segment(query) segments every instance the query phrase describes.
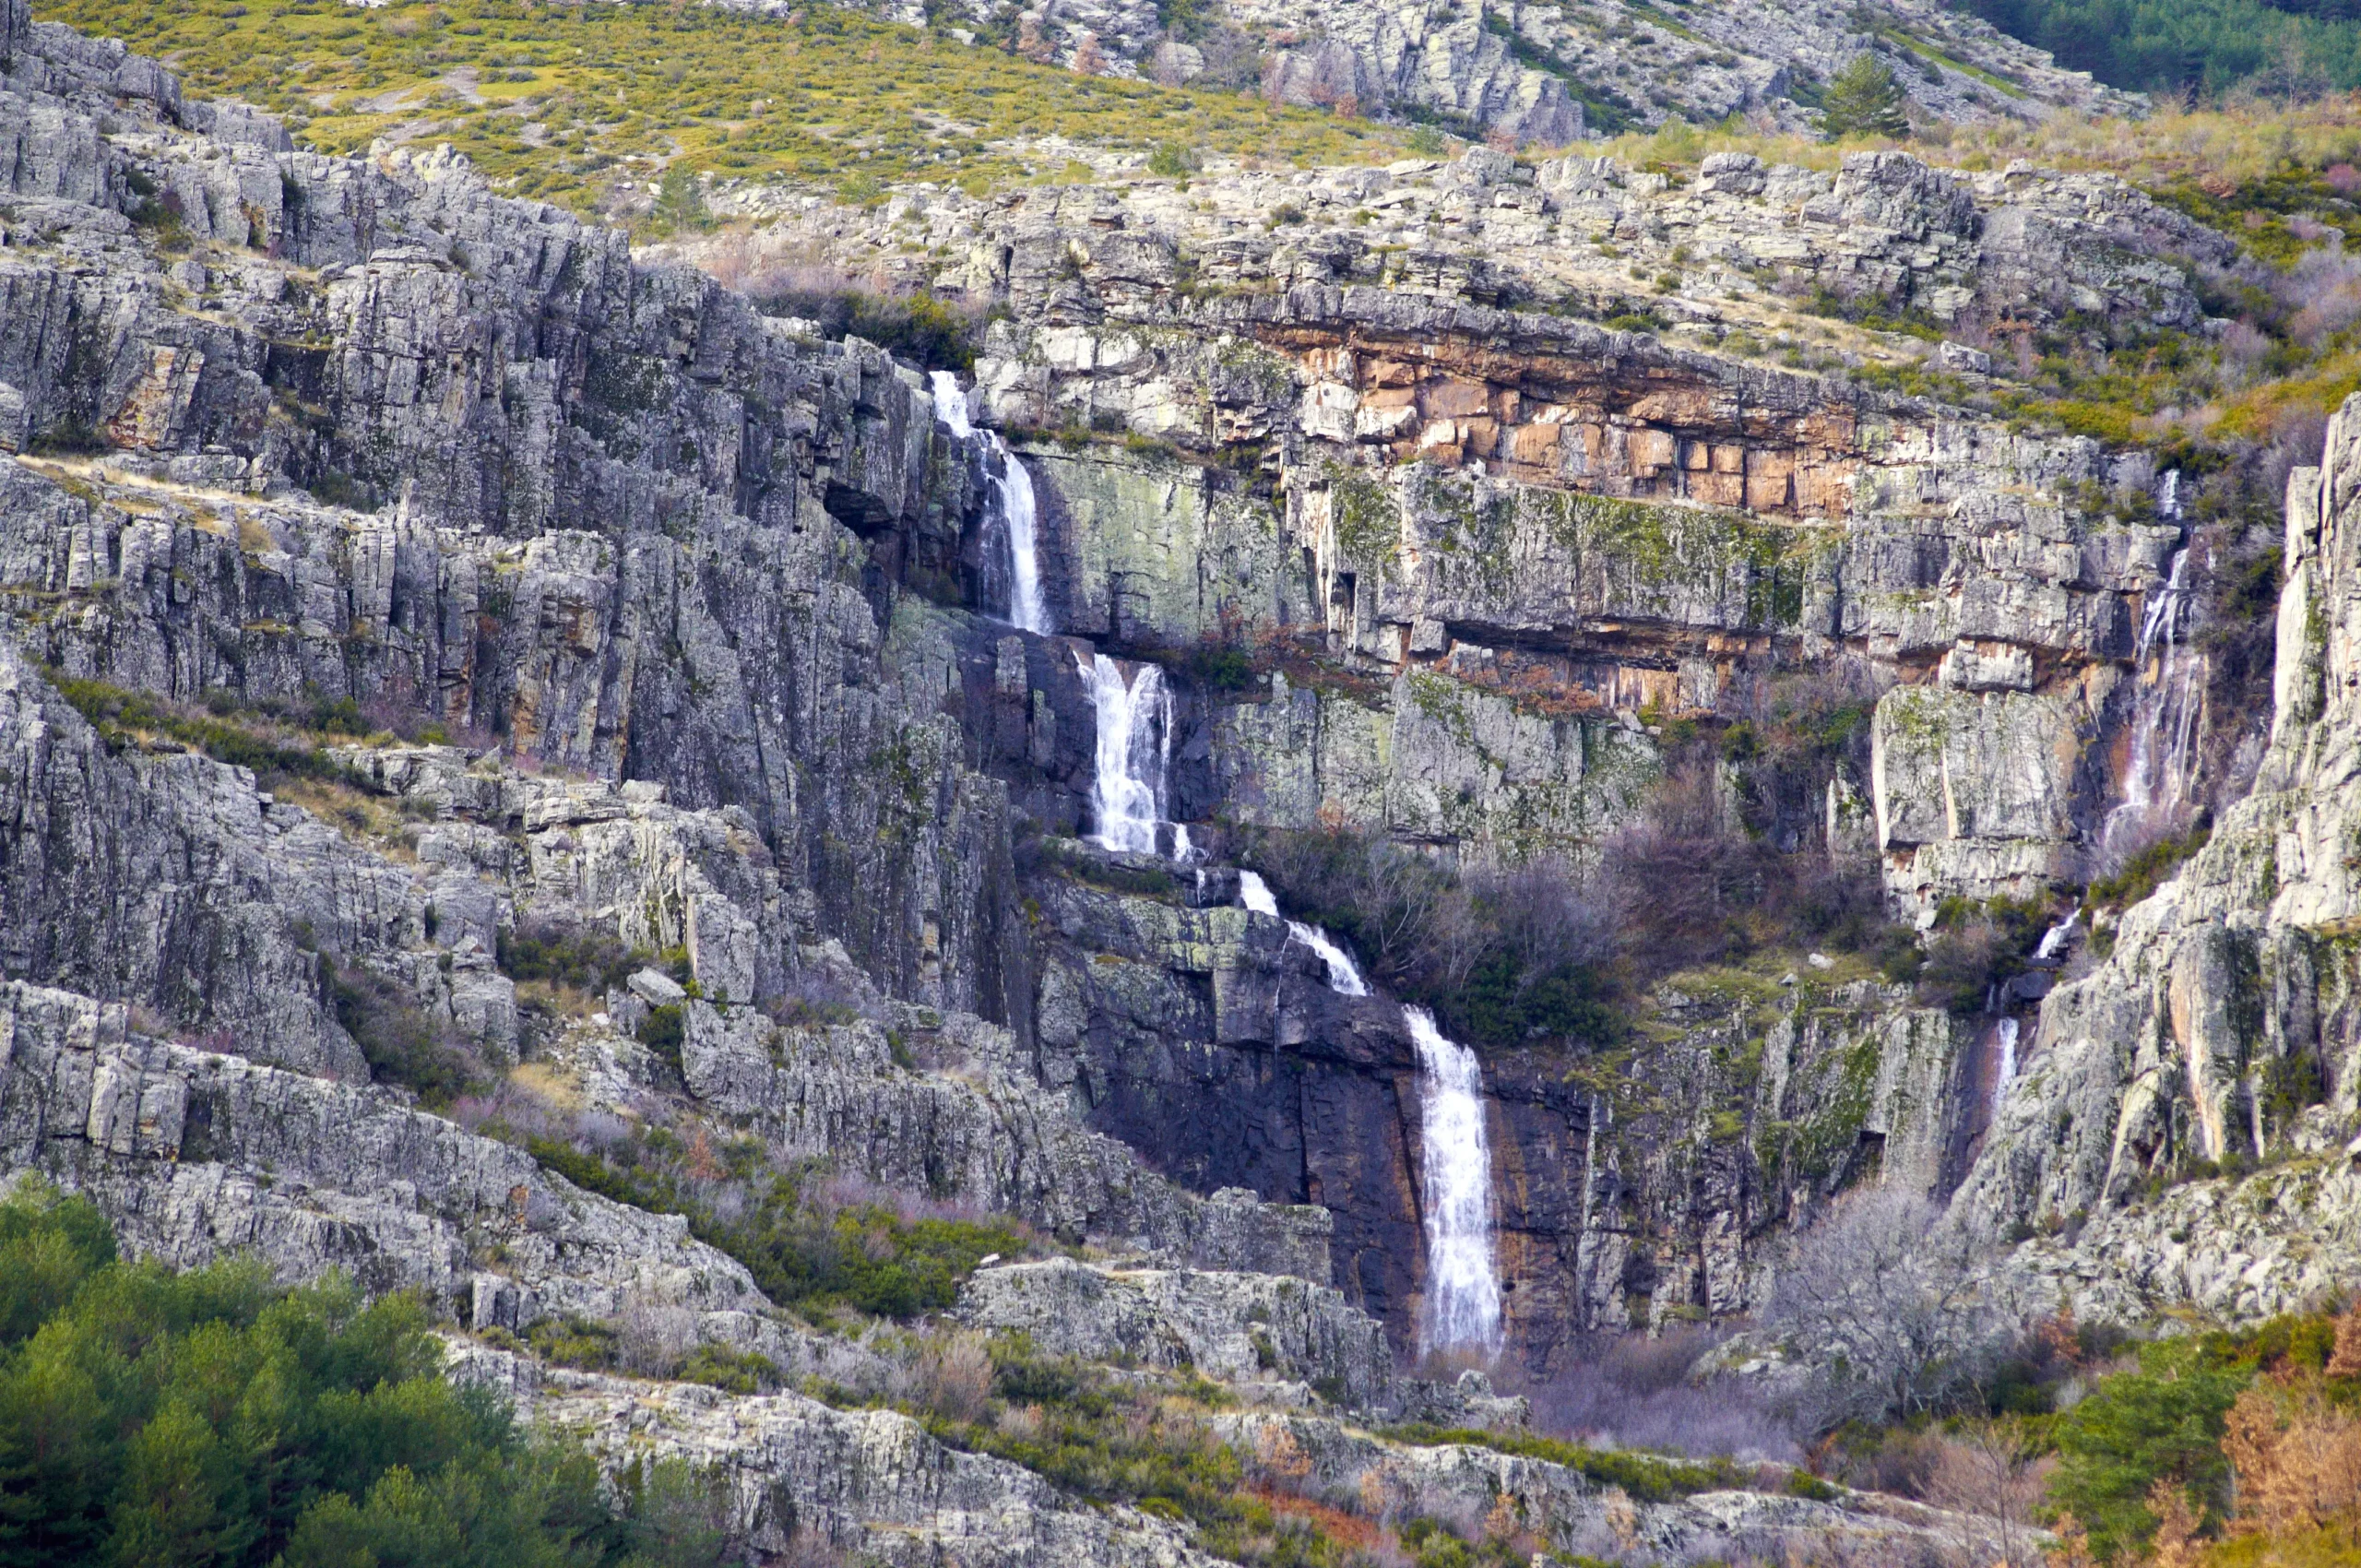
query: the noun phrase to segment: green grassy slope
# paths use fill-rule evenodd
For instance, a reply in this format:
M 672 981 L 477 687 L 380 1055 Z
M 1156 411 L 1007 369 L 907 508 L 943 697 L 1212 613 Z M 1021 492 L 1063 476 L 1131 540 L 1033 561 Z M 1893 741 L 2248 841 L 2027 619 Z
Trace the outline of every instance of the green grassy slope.
M 931 180 L 982 188 L 1067 172 L 1057 141 L 1145 151 L 1161 145 L 1303 163 L 1399 157 L 1397 132 L 1362 121 L 1300 110 L 1274 111 L 1253 97 L 1084 76 L 817 4 L 780 19 L 698 6 L 535 6 L 484 0 L 358 8 L 332 0 L 59 0 L 36 13 L 168 61 L 197 95 L 233 95 L 285 114 L 303 143 L 326 151 L 361 152 L 377 137 L 452 142 L 506 190 L 595 212 L 619 181 L 648 184 L 665 166 L 730 177 L 789 178 L 863 200 L 895 180 Z

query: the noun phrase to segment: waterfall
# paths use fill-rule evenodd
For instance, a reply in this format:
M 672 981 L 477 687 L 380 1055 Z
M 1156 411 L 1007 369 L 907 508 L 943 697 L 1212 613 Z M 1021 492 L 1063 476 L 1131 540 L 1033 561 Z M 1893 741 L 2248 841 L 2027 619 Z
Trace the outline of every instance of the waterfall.
M 1419 1068 L 1422 1192 L 1429 1297 L 1419 1336 L 1422 1351 L 1475 1348 L 1488 1358 L 1498 1354 L 1502 1339 L 1501 1289 L 1496 1260 L 1489 1134 L 1483 1110 L 1481 1067 L 1474 1053 L 1442 1036 L 1428 1008 L 1406 1005 L 1401 1011 L 1416 1049 Z M 1320 927 L 1287 919 L 1290 934 L 1324 960 L 1332 990 L 1351 997 L 1368 996 L 1370 989 L 1349 954 Z M 1240 902 L 1252 912 L 1285 920 L 1266 881 L 1254 871 L 1240 870 Z M 1595 1160 L 1597 1112 L 1594 1104 L 1591 1158 Z
M 1157 827 L 1167 817 L 1166 794 L 1171 725 L 1170 698 L 1157 665 L 1145 664 L 1129 683 L 1116 659 L 1077 650 L 1078 667 L 1092 685 L 1097 729 L 1092 801 L 1097 841 L 1109 850 L 1156 853 Z
M 2165 583 L 2153 593 L 2143 611 L 2134 654 L 2141 682 L 2132 719 L 2130 754 L 2122 802 L 2108 814 L 2101 833 L 2102 847 L 2111 851 L 2137 849 L 2139 836 L 2154 825 L 2170 826 L 2171 815 L 2187 802 L 2195 759 L 2192 752 L 2202 702 L 2199 681 L 2202 660 L 2182 639 L 2195 598 L 2187 581 L 2190 550 L 2185 545 L 2171 556 Z M 2177 470 L 2166 474 L 2159 506 L 2168 517 L 2178 519 L 2178 475 Z
M 2079 921 L 2080 911 L 2078 907 L 2062 921 L 2047 929 L 2036 948 L 2032 961 L 2036 964 L 2054 964 L 2062 961 L 2066 947 Z
M 1053 629 L 1042 598 L 1038 571 L 1037 545 L 1038 511 L 1034 486 L 1024 462 L 994 435 L 992 439 L 1004 456 L 1004 469 L 1000 483 L 1008 525 L 1014 569 L 1011 618 L 1020 629 L 1047 635 Z
M 1358 997 L 1369 995 L 1368 987 L 1350 955 L 1321 928 L 1298 921 L 1287 920 L 1292 936 L 1323 959 L 1328 972 L 1330 988 L 1345 995 Z M 1284 919 L 1264 877 L 1251 870 L 1240 870 L 1240 901 L 1249 911 Z
M 1420 1063 L 1422 1194 L 1428 1259 L 1428 1289 L 1420 1338 L 1423 1351 L 1475 1348 L 1488 1357 L 1497 1354 L 1501 1341 L 1501 1289 L 1494 1252 L 1494 1225 L 1488 1131 L 1480 1096 L 1481 1069 L 1473 1052 L 1442 1037 L 1427 1009 L 1412 1006 L 1403 1009 Z
M 1009 556 L 1008 619 L 1020 629 L 1047 635 L 1053 630 L 1041 596 L 1038 558 L 1038 504 L 1029 471 L 996 432 L 980 432 L 991 451 L 1001 458 L 1000 472 L 991 474 L 990 529 L 995 550 L 1004 547 Z M 966 396 L 952 372 L 938 370 L 930 374 L 937 418 L 955 437 L 964 441 L 978 436 L 968 413 Z
M 2017 1073 L 2017 1057 L 2020 1030 L 2019 1019 L 2005 1016 L 1999 1023 L 1997 1030 L 2000 1051 L 2000 1055 L 1993 1099 L 1992 1114 L 1996 1119 L 2008 1088 Z

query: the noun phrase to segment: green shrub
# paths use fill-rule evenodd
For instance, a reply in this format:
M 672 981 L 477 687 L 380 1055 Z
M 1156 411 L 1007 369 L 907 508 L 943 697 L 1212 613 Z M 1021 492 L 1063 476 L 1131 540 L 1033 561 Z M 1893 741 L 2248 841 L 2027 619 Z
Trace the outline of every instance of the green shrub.
M 408 988 L 394 980 L 323 956 L 329 968 L 331 999 L 338 1021 L 359 1045 L 376 1080 L 411 1088 L 429 1107 L 444 1108 L 477 1086 L 482 1075 L 477 1062 L 459 1039 L 429 1020 Z
M 81 420 L 70 417 L 61 420 L 33 436 L 28 446 L 29 453 L 37 456 L 91 456 L 113 450 L 113 444 L 96 427 Z
M 456 1387 L 438 1373 L 443 1353 L 416 1299 L 399 1295 L 370 1302 L 341 1274 L 291 1291 L 274 1286 L 259 1262 L 231 1262 L 187 1273 L 118 1260 L 105 1219 L 86 1201 L 30 1182 L 0 1202 L 0 1563 L 11 1568 L 108 1563 L 177 1568 L 303 1568 L 433 1562 L 439 1568 L 706 1568 L 730 1561 L 709 1484 L 679 1467 L 650 1467 L 629 1478 L 617 1513 L 602 1498 L 596 1466 L 577 1446 L 522 1431 L 499 1396 L 482 1386 Z
M 567 921 L 537 919 L 498 932 L 496 964 L 503 973 L 518 981 L 542 981 L 596 994 L 622 986 L 631 974 L 654 963 L 654 956 L 642 949 L 629 949 L 612 933 Z
M 2138 1370 L 2108 1377 L 2059 1420 L 2055 1430 L 2059 1463 L 2049 1485 L 2050 1499 L 2082 1522 L 2101 1559 L 2113 1561 L 2145 1544 L 2157 1526 L 2146 1500 L 2159 1480 L 2188 1490 L 2210 1510 L 2226 1506 L 2230 1474 L 2220 1448 L 2225 1415 L 2252 1373 L 2188 1339 L 2153 1344 L 2142 1348 Z
M 288 777 L 310 778 L 374 791 L 374 786 L 326 755 L 320 746 L 289 744 L 245 723 L 213 714 L 195 714 L 156 696 L 48 670 L 44 671 L 53 688 L 91 723 L 111 749 L 120 749 L 137 732 L 157 733 L 226 763 L 249 768 L 265 790 Z M 340 714 L 344 707 L 330 704 L 329 710 Z
M 766 314 L 815 320 L 826 338 L 859 337 L 927 369 L 948 369 L 963 374 L 972 373 L 986 314 L 971 314 L 928 292 L 886 293 L 850 285 L 770 291 L 757 300 L 758 306 Z
M 2146 898 L 2210 840 L 2211 823 L 2201 823 L 2179 836 L 2159 840 L 2130 857 L 2113 874 L 2093 881 L 2088 889 L 2088 900 L 2095 906 L 2121 909 Z
M 1821 101 L 1822 130 L 1831 140 L 1853 135 L 1869 135 L 1891 137 L 1905 137 L 1909 129 L 1905 108 L 1907 101 L 1890 68 L 1872 53 L 1858 53 L 1830 80 Z
M 677 1003 L 652 1006 L 636 1031 L 637 1039 L 661 1061 L 677 1072 L 681 1070 L 684 1027 L 684 1007 Z
M 1194 152 L 1183 144 L 1175 141 L 1157 144 L 1146 162 L 1150 172 L 1166 178 L 1183 179 L 1200 170 L 1200 160 Z

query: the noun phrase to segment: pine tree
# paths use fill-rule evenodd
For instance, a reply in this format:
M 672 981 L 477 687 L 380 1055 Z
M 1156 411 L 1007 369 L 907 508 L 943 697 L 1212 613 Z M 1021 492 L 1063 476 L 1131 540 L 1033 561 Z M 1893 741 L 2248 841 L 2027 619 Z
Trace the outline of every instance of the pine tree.
M 1855 133 L 1898 137 L 1907 134 L 1908 124 L 1904 110 L 1905 99 L 1890 68 L 1869 52 L 1858 54 L 1831 80 L 1822 101 L 1822 124 L 1825 136 L 1832 141 Z

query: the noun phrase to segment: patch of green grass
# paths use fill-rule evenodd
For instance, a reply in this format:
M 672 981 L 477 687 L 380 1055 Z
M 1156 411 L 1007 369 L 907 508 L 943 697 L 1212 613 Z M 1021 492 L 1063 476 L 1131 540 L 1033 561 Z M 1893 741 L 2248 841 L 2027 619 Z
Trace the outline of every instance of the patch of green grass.
M 119 749 L 144 735 L 160 736 L 220 761 L 251 769 L 264 787 L 290 777 L 336 783 L 374 791 L 374 786 L 326 754 L 320 743 L 284 737 L 264 709 L 200 712 L 157 696 L 70 675 L 46 671 L 52 685 L 95 727 L 110 749 Z M 344 705 L 327 704 L 307 716 L 338 726 L 328 733 L 352 735 L 362 727 L 358 708 L 346 698 Z M 350 710 L 351 729 L 341 722 Z
M 707 220 L 697 175 L 878 192 L 896 182 L 924 180 L 981 189 L 1064 172 L 1064 163 L 1026 150 L 1050 137 L 1124 150 L 1239 156 L 1299 163 L 1390 160 L 1403 151 L 1400 132 L 1363 120 L 1268 105 L 1253 95 L 1085 76 L 820 4 L 778 18 L 705 6 L 598 5 L 537 6 L 495 0 L 357 9 L 335 0 L 194 0 L 164 7 L 134 0 L 57 0 L 39 14 L 166 60 L 196 95 L 231 94 L 284 114 L 303 142 L 324 152 L 360 153 L 380 136 L 453 144 L 508 194 L 540 197 L 589 215 L 633 190 L 652 231 L 696 228 Z
M 539 1163 L 586 1190 L 654 1213 L 684 1215 L 694 1235 L 744 1263 L 765 1292 L 779 1304 L 824 1309 L 846 1305 L 874 1315 L 906 1318 L 953 1305 L 959 1282 L 989 1253 L 1020 1257 L 1028 1251 L 1028 1241 L 1012 1221 L 906 1217 L 877 1204 L 836 1206 L 813 1201 L 813 1183 L 795 1173 L 774 1172 L 751 1185 L 747 1202 L 736 1218 L 725 1218 L 699 1198 L 699 1167 L 760 1147 L 750 1144 L 718 1153 L 693 1150 L 685 1166 L 667 1158 L 666 1134 L 587 1149 L 553 1137 L 526 1135 L 522 1144 Z

